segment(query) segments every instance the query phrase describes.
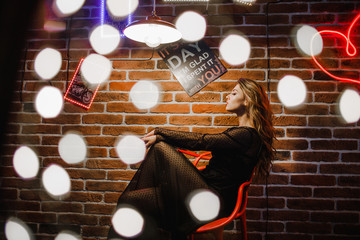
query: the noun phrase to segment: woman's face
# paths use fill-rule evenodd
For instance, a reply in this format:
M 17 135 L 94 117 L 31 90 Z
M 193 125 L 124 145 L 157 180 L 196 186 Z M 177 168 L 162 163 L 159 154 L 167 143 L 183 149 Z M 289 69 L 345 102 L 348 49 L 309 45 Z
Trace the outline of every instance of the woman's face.
M 245 95 L 238 84 L 233 88 L 233 89 L 231 93 L 226 97 L 227 101 L 226 102 L 226 110 L 233 113 L 236 113 L 237 115 L 241 115 L 245 113 L 246 111 L 247 100 Z

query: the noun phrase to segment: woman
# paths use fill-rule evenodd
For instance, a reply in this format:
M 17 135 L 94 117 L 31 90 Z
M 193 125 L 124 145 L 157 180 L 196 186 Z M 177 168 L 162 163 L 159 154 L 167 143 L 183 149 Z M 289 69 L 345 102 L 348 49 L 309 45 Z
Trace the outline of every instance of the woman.
M 186 201 L 190 194 L 199 189 L 207 189 L 218 195 L 222 203 L 218 218 L 229 215 L 235 206 L 238 186 L 249 179 L 255 169 L 255 177 L 267 176 L 274 156 L 273 141 L 275 137 L 272 122 L 272 114 L 267 96 L 262 87 L 252 80 L 241 78 L 232 91 L 227 97 L 226 110 L 237 115 L 239 122 L 239 126 L 230 128 L 220 134 L 205 134 L 186 132 L 157 128 L 146 135 L 143 139 L 149 151 L 145 159 L 124 193 L 120 196 L 118 207 L 124 204 L 129 204 L 138 210 L 145 217 L 145 224 L 144 229 L 137 239 L 159 239 L 158 228 L 171 233 L 171 239 L 186 239 L 186 235 L 205 223 L 195 219 L 189 211 Z M 212 152 L 212 157 L 207 167 L 203 171 L 198 171 L 185 156 L 175 149 L 184 148 L 192 150 L 208 150 Z M 112 228 L 109 233 L 109 239 L 120 238 Z

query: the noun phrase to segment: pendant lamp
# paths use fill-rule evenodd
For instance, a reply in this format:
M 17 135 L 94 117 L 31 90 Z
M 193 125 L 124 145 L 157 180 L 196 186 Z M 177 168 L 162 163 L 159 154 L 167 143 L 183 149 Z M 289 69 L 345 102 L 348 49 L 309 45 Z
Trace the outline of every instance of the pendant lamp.
M 155 8 L 155 0 L 154 0 L 154 4 L 153 8 L 152 15 L 147 17 L 145 20 L 136 21 L 128 25 L 123 31 L 125 36 L 130 39 L 140 42 L 145 43 L 150 47 L 156 47 L 160 45 L 177 41 L 181 39 L 182 35 L 176 28 L 173 24 L 165 21 L 161 20 L 161 18 L 156 15 Z

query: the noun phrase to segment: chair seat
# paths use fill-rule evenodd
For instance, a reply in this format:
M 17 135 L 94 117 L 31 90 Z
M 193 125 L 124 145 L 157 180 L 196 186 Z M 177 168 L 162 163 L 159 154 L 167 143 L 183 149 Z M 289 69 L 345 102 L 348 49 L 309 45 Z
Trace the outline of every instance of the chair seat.
M 196 232 L 200 232 L 207 231 L 211 230 L 219 226 L 224 224 L 225 223 L 230 219 L 226 218 L 221 218 L 202 226 L 196 230 Z
M 212 231 L 214 234 L 216 239 L 221 240 L 223 239 L 222 233 L 223 235 L 224 226 L 237 218 L 241 218 L 242 236 L 242 240 L 247 240 L 246 217 L 245 211 L 247 202 L 248 189 L 253 177 L 254 173 L 253 172 L 249 181 L 242 183 L 239 187 L 237 201 L 236 205 L 232 213 L 229 217 L 221 218 L 206 224 L 200 227 L 194 232 L 191 235 L 191 239 L 194 240 L 194 233 L 199 233 L 208 231 Z M 208 160 L 212 158 L 209 156 L 212 152 L 207 152 L 200 154 L 195 153 L 187 150 L 178 149 L 178 151 L 191 156 L 196 157 L 193 163 L 196 167 L 201 158 Z M 202 170 L 206 166 L 202 166 L 197 169 Z

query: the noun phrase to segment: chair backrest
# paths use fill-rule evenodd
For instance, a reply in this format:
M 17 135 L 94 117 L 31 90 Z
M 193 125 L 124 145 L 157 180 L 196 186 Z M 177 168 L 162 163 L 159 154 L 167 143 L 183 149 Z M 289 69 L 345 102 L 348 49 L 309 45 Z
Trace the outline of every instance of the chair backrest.
M 237 199 L 235 207 L 231 215 L 227 218 L 230 220 L 240 217 L 245 212 L 247 203 L 248 194 L 248 190 L 252 181 L 254 174 L 254 170 L 249 180 L 243 183 L 239 186 Z M 198 163 L 200 159 L 204 159 L 208 160 L 212 157 L 211 156 L 207 156 L 211 154 L 211 152 L 205 152 L 201 154 L 198 154 L 194 152 L 180 149 L 177 150 L 183 153 L 191 156 L 196 157 L 193 163 L 195 167 Z M 199 171 L 205 167 L 201 166 L 203 167 L 198 167 Z

